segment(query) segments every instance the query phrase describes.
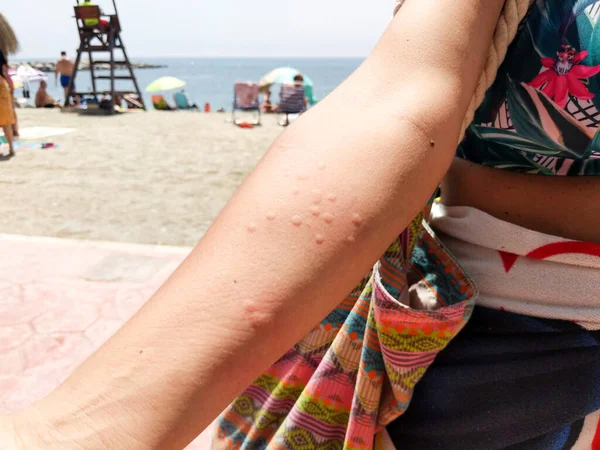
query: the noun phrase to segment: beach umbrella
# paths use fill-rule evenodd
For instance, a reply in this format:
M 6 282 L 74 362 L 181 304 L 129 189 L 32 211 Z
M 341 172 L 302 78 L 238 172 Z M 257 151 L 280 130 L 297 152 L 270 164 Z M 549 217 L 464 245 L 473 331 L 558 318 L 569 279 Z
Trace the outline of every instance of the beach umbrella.
M 26 64 L 22 64 L 16 68 L 9 68 L 8 74 L 11 78 L 14 88 L 21 88 L 29 83 L 43 80 L 46 81 L 48 76 L 45 73 Z
M 36 69 L 27 64 L 21 64 L 16 70 L 16 76 L 22 81 L 32 82 L 43 81 L 41 80 L 47 81 L 47 75 L 39 69 Z
M 290 67 L 281 67 L 273 70 L 267 74 L 263 76 L 260 80 L 259 85 L 263 90 L 275 84 L 290 84 L 294 82 L 294 77 L 302 72 L 294 68 Z M 305 86 L 313 86 L 313 82 L 310 78 L 303 74 Z
M 166 76 L 157 79 L 150 83 L 146 88 L 146 92 L 154 92 L 170 90 L 180 88 L 186 85 L 186 82 L 174 77 Z
M 292 67 L 281 67 L 273 70 L 260 79 L 259 84 L 261 92 L 266 92 L 275 84 L 290 84 L 294 83 L 294 77 L 302 72 Z M 307 76 L 303 74 L 305 90 L 311 104 L 314 104 L 313 91 L 313 81 Z

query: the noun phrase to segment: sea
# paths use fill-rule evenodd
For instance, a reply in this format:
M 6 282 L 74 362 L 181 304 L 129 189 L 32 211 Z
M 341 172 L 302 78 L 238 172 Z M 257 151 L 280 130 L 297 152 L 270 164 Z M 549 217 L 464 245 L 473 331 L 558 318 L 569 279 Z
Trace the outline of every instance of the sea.
M 203 108 L 206 103 L 210 104 L 213 111 L 222 108 L 230 112 L 233 101 L 233 86 L 236 81 L 257 81 L 263 76 L 277 67 L 290 66 L 311 78 L 314 84 L 314 96 L 317 101 L 325 97 L 350 75 L 362 62 L 363 58 L 132 58 L 132 62 L 147 63 L 167 66 L 154 69 L 135 69 L 137 81 L 146 101 L 147 108 L 151 105 L 150 94 L 145 92 L 145 87 L 158 77 L 171 76 L 184 80 L 187 84 L 185 88 L 192 101 Z M 76 78 L 77 91 L 91 91 L 91 80 L 89 71 L 79 71 Z M 50 94 L 62 102 L 63 98 L 62 87 L 54 85 L 54 74 L 48 74 L 48 89 Z M 116 80 L 117 90 L 132 90 L 132 83 L 127 80 Z M 109 89 L 109 80 L 98 80 L 98 90 Z M 31 83 L 32 96 L 33 98 L 38 83 Z M 45 61 L 45 58 L 27 58 L 31 61 Z M 171 93 L 167 93 L 166 99 L 173 104 Z M 274 90 L 274 101 L 277 101 L 276 94 L 278 90 Z M 126 74 L 126 71 L 116 71 L 117 74 Z M 16 96 L 20 96 L 21 92 L 17 89 Z

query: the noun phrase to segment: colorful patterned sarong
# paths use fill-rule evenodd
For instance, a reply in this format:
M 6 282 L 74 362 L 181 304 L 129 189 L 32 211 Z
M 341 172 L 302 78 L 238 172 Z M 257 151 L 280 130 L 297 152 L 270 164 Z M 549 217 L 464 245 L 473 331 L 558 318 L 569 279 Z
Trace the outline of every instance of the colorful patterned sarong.
M 416 385 L 438 354 L 464 326 L 472 313 L 476 292 L 474 286 L 436 239 L 428 227 L 421 228 L 422 215 L 393 244 L 353 292 L 312 331 L 242 393 L 219 418 L 212 449 L 289 449 L 298 450 L 371 449 L 376 433 L 406 411 Z

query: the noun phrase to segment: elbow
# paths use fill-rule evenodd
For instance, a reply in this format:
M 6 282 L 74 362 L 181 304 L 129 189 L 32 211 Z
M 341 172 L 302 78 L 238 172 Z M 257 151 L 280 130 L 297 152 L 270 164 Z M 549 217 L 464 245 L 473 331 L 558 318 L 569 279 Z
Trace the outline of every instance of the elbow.
M 398 89 L 391 99 L 396 105 L 393 110 L 396 117 L 412 123 L 419 128 L 430 132 L 434 130 L 441 131 L 456 144 L 463 130 L 461 129 L 473 94 L 466 93 L 463 89 L 460 80 L 447 74 L 439 72 L 416 77 L 406 83 L 406 86 Z

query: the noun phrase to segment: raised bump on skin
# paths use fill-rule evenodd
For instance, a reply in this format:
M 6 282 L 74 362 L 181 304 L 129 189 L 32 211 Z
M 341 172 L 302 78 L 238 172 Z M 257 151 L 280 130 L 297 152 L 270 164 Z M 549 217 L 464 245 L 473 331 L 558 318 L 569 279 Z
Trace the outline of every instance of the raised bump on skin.
M 322 195 L 320 190 L 316 189 L 313 189 L 311 193 L 312 193 L 313 199 L 313 203 L 317 204 L 321 203 L 321 199 L 322 199 L 321 195 Z
M 294 226 L 298 227 L 302 225 L 302 218 L 298 215 L 294 215 L 296 216 L 293 216 L 291 221 Z
M 318 206 L 312 206 L 310 209 L 312 215 L 316 217 L 318 217 L 321 213 L 321 212 Z
M 335 202 L 337 200 L 337 196 L 335 194 L 331 193 L 327 195 L 327 200 L 331 202 Z
M 335 217 L 332 213 L 328 212 L 325 212 L 327 213 L 323 214 L 323 219 L 326 223 L 330 224 L 334 221 Z
M 315 240 L 316 244 L 320 245 L 323 244 L 325 240 L 323 235 L 319 234 L 316 234 L 315 236 Z
M 352 216 L 352 223 L 357 227 L 362 225 L 363 220 L 359 213 L 353 213 Z
M 266 216 L 267 220 L 272 221 L 274 221 L 276 218 L 276 214 L 274 212 L 270 211 L 269 211 Z
M 248 232 L 253 233 L 257 230 L 257 226 L 256 223 L 252 222 L 250 222 L 249 224 L 248 222 L 247 228 Z
M 265 309 L 264 305 L 258 302 L 252 300 L 244 299 L 242 303 L 246 321 L 253 329 L 258 329 L 272 322 L 273 314 Z
M 347 237 L 347 241 L 350 243 L 354 243 L 355 241 L 355 236 L 353 235 L 351 235 Z

